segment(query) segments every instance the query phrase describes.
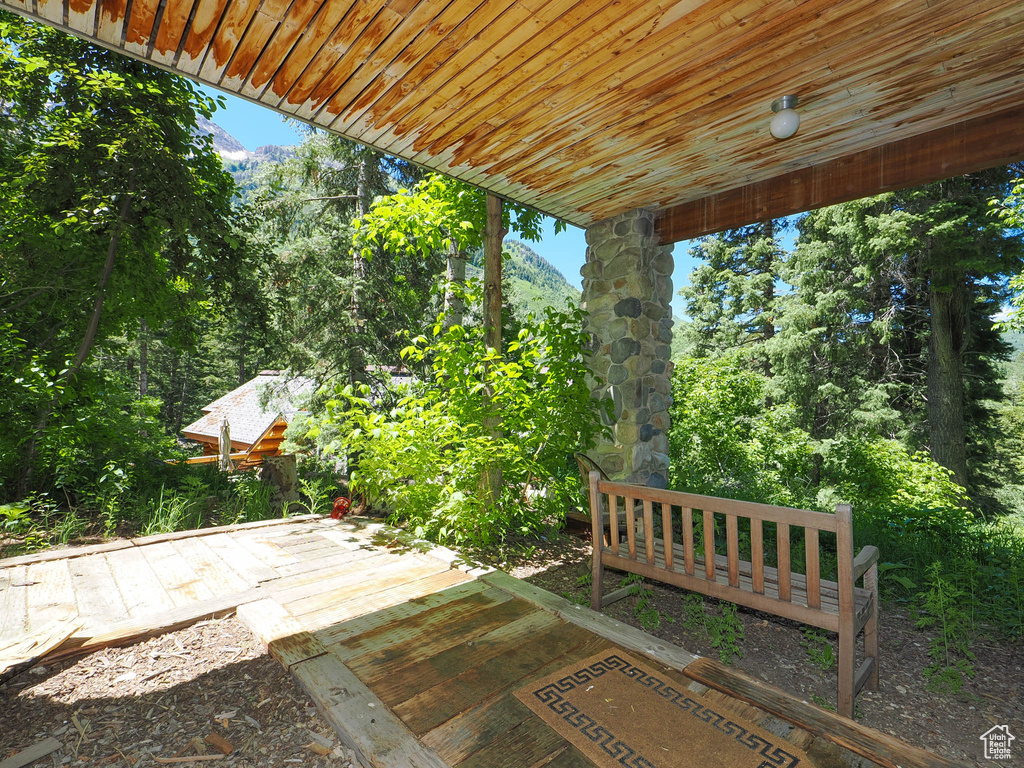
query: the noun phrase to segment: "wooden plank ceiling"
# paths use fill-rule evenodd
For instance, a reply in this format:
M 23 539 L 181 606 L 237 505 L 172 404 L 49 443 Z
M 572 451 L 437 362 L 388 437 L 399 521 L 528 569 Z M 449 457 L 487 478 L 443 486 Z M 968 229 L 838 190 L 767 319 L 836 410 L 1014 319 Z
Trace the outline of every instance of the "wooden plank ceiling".
M 666 210 L 937 130 L 957 122 L 1024 106 L 1024 6 L 1017 0 L 399 0 L 0 0 L 1 5 L 380 149 L 417 162 L 582 226 L 640 206 Z M 802 126 L 795 138 L 775 142 L 768 133 L 771 100 L 785 94 L 799 95 Z

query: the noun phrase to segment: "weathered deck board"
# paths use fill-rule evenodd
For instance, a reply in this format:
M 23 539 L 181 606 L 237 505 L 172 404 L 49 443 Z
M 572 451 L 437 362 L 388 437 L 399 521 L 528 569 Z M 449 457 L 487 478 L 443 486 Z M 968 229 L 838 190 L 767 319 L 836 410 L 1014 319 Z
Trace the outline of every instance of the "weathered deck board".
M 294 556 L 307 557 L 315 553 L 332 551 L 337 549 L 337 545 L 326 538 L 311 534 L 294 537 L 289 537 L 283 540 L 275 540 L 274 543 L 287 553 Z
M 481 749 L 500 735 L 516 727 L 534 714 L 513 696 L 506 695 L 490 698 L 452 718 L 423 736 L 422 741 L 451 765 L 456 765 Z
M 354 749 L 364 764 L 372 766 L 387 766 L 415 768 L 446 768 L 445 763 L 410 735 L 409 731 L 350 670 L 327 655 L 308 660 L 294 667 L 292 671 L 299 683 L 313 699 L 322 713 L 350 748 Z
M 135 618 L 149 614 L 170 610 L 176 606 L 153 571 L 140 549 L 131 548 L 117 551 L 116 556 L 107 556 L 112 573 L 130 617 Z
M 68 562 L 63 560 L 59 560 L 32 564 L 28 568 L 26 583 L 36 582 L 35 587 L 28 590 L 27 601 L 28 630 L 33 631 L 38 630 L 53 622 L 62 621 L 74 616 L 77 610 Z
M 277 578 L 277 572 L 254 555 L 228 534 L 218 534 L 207 538 L 204 543 L 216 553 L 237 573 L 249 583 L 254 585 L 264 580 Z
M 537 636 L 545 636 L 561 623 L 558 619 L 542 611 L 533 610 L 516 620 L 497 627 L 482 636 L 470 637 L 458 645 L 432 654 L 432 656 L 410 665 L 405 665 L 392 674 L 385 676 L 367 676 L 371 681 L 377 694 L 387 703 L 396 704 L 436 687 L 441 686 L 475 665 L 482 665 L 527 643 Z
M 286 606 L 298 600 L 314 601 L 321 600 L 331 600 L 330 596 L 320 598 L 326 593 L 335 593 L 351 586 L 365 583 L 367 573 L 386 566 L 396 567 L 393 559 L 386 553 L 363 550 L 348 553 L 333 559 L 333 564 L 301 571 L 267 584 L 276 600 Z M 319 565 L 319 561 L 313 560 L 309 565 Z
M 27 565 L 16 565 L 4 570 L 7 586 L 3 594 L 3 601 L 0 605 L 0 614 L 4 618 L 0 623 L 0 641 L 7 641 L 24 634 L 27 630 Z
M 274 538 L 263 535 L 259 532 L 244 534 L 237 534 L 231 537 L 240 545 L 263 563 L 272 568 L 296 563 L 300 560 L 274 544 Z
M 417 603 L 408 602 L 387 611 L 380 611 L 320 632 L 320 638 L 327 643 L 334 643 L 331 650 L 354 669 L 366 662 L 380 665 L 388 658 L 401 657 L 407 663 L 413 663 L 417 659 L 406 654 L 416 654 L 424 635 L 430 635 L 432 645 L 440 646 L 446 633 L 460 639 L 460 631 L 451 629 L 454 624 L 464 632 L 470 631 L 474 623 L 499 620 L 507 614 L 494 612 L 511 599 L 507 593 L 477 585 L 475 589 L 464 596 L 454 588 L 434 595 L 448 599 L 444 602 L 419 611 L 407 609 L 424 605 L 425 601 Z M 340 637 L 342 631 L 348 634 Z
M 324 607 L 303 617 L 304 624 L 311 630 L 316 630 L 360 616 L 366 613 L 401 604 L 409 600 L 431 594 L 463 583 L 471 578 L 460 572 L 449 570 L 379 591 L 372 590 L 367 594 L 342 602 L 338 605 Z
M 359 535 L 334 528 L 329 528 L 318 532 L 320 536 L 331 541 L 340 547 L 348 549 L 356 549 L 364 544 L 364 538 Z
M 490 768 L 495 765 L 500 765 L 504 768 L 531 768 L 539 763 L 543 764 L 544 759 L 566 749 L 566 740 L 537 717 L 533 716 L 526 719 L 514 728 L 503 733 L 458 765 L 467 768 Z
M 446 590 L 411 599 L 393 607 L 368 613 L 353 619 L 335 624 L 319 631 L 318 636 L 325 644 L 344 643 L 346 648 L 354 649 L 354 655 L 358 655 L 364 643 L 374 643 L 377 633 L 387 633 L 392 637 L 399 637 L 404 621 L 428 612 L 449 610 L 454 601 L 468 600 L 475 604 L 477 599 L 488 605 L 509 600 L 511 596 L 500 590 L 495 590 L 478 581 L 471 581 Z M 406 631 L 411 635 L 418 635 L 421 618 L 412 622 L 414 626 Z M 460 612 L 458 608 L 449 617 L 453 621 Z
M 294 665 L 325 654 L 329 652 L 313 634 L 305 630 L 300 622 L 296 619 L 275 600 L 268 598 L 239 606 L 238 616 L 255 630 L 273 657 L 287 669 L 291 669 Z
M 172 542 L 163 542 L 143 547 L 140 550 L 176 607 L 211 599 L 214 595 L 213 591 L 174 548 Z
M 447 570 L 447 566 L 439 561 L 429 562 L 416 562 L 411 565 L 399 559 L 389 559 L 381 563 L 373 569 L 373 581 L 369 583 L 366 577 L 367 571 L 352 571 L 338 577 L 329 591 L 318 592 L 314 587 L 310 589 L 311 594 L 284 601 L 285 607 L 296 616 L 318 613 L 336 606 L 343 601 L 407 584 L 410 580 L 434 575 Z
M 606 638 L 584 632 L 583 641 L 560 655 L 540 650 L 542 664 L 503 687 L 495 687 L 488 695 L 438 725 L 422 736 L 424 743 L 430 746 L 436 742 L 447 743 L 445 751 L 438 750 L 438 754 L 447 754 L 446 759 L 453 764 L 464 759 L 522 721 L 516 719 L 513 690 L 546 676 L 573 662 L 614 647 Z M 491 720 L 496 717 L 504 726 L 496 728 L 491 728 Z M 480 738 L 472 737 L 478 730 L 481 734 Z M 580 631 L 574 627 L 570 631 Z
M 174 549 L 204 582 L 215 596 L 222 596 L 242 591 L 255 586 L 236 572 L 201 538 L 176 540 L 172 545 Z
M 115 582 L 108 560 L 104 554 L 96 554 L 70 560 L 68 564 L 77 601 L 78 616 L 86 617 L 89 627 L 102 626 L 129 618 L 128 610 Z
M 346 664 L 368 682 L 376 682 L 376 693 L 389 704 L 403 700 L 489 659 L 537 633 L 558 624 L 558 619 L 522 601 L 509 601 L 492 608 L 459 617 L 458 621 L 419 634 L 399 643 L 349 659 Z
M 560 657 L 578 648 L 595 642 L 595 636 L 572 625 L 559 622 L 545 630 L 535 633 L 529 641 L 512 644 L 503 652 L 470 667 L 456 676 L 396 704 L 392 708 L 413 732 L 421 736 L 467 708 L 488 697 L 506 690 L 516 683 L 544 666 L 547 660 Z M 602 638 L 598 638 L 600 648 L 594 648 L 593 653 L 610 644 Z M 570 659 L 559 663 L 569 663 Z
M 293 576 L 298 576 L 326 570 L 342 564 L 366 558 L 377 553 L 371 549 L 346 549 L 337 546 L 325 552 L 305 553 L 299 562 L 274 569 L 282 579 Z

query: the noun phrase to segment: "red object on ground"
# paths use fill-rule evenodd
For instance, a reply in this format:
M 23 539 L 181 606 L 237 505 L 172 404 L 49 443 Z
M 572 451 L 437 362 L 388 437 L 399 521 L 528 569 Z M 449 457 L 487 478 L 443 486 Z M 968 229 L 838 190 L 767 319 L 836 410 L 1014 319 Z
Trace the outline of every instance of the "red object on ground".
M 334 502 L 331 514 L 331 519 L 339 519 L 349 512 L 350 508 L 350 500 L 345 497 L 337 497 Z

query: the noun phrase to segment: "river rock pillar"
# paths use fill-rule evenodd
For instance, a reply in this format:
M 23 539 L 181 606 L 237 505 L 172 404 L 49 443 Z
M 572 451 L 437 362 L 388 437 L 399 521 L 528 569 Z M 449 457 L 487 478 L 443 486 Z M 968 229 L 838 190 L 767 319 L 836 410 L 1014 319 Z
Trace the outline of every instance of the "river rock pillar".
M 669 469 L 668 441 L 669 411 L 671 404 L 672 273 L 674 268 L 672 245 L 660 246 L 655 239 L 654 212 L 641 208 L 592 225 L 586 232 L 587 249 L 586 262 L 580 271 L 583 278 L 582 308 L 587 312 L 586 328 L 592 340 L 589 355 L 591 397 L 612 402 L 612 415 L 607 422 L 614 434 L 605 439 L 590 453 L 614 480 L 665 488 Z

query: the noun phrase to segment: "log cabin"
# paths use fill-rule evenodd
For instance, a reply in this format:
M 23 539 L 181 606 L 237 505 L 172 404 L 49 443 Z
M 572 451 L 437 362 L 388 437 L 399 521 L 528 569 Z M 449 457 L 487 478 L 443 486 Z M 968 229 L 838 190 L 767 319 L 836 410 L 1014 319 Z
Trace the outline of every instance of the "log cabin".
M 203 456 L 218 457 L 219 443 L 223 419 L 229 423 L 232 455 L 243 454 L 243 465 L 255 466 L 262 462 L 263 457 L 278 455 L 289 422 L 300 409 L 302 399 L 313 393 L 315 386 L 313 380 L 305 377 L 288 377 L 280 371 L 264 370 L 251 380 L 207 405 L 203 409 L 203 416 L 182 429 L 182 436 L 202 444 Z

